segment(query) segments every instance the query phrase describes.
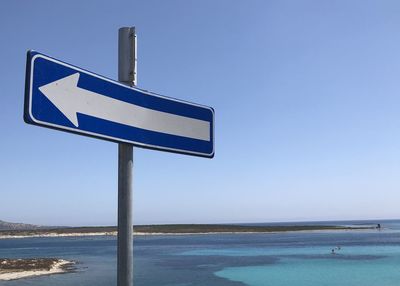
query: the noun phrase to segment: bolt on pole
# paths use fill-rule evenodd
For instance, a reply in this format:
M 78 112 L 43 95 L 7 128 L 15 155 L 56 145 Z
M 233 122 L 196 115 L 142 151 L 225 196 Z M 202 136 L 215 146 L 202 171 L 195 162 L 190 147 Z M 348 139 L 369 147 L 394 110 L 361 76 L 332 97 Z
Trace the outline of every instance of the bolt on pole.
M 118 146 L 118 227 L 117 250 L 117 286 L 133 286 L 133 234 L 132 211 L 132 191 L 133 169 L 133 146 L 129 144 L 119 143 Z M 124 27 L 119 29 L 118 48 L 118 79 L 120 82 L 130 86 L 136 85 L 136 33 L 134 27 Z

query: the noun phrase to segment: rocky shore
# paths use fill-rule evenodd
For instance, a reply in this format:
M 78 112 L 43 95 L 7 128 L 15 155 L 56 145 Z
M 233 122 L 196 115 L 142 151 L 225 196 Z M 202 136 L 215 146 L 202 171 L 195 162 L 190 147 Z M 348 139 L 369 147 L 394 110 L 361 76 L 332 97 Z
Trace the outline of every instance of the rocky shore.
M 34 276 L 38 276 L 56 274 L 65 273 L 73 271 L 75 262 L 62 259 L 54 258 L 28 258 L 22 259 L 0 258 L 0 280 L 12 280 L 30 277 Z

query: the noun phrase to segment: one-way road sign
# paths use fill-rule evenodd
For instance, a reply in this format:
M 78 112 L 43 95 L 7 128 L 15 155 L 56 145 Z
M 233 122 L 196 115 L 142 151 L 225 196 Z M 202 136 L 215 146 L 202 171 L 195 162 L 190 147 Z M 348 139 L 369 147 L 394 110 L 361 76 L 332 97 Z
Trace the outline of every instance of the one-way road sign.
M 118 142 L 129 143 L 140 147 L 207 157 L 214 157 L 214 112 L 212 108 L 159 95 L 125 85 L 33 51 L 29 51 L 27 58 L 24 119 L 28 123 Z

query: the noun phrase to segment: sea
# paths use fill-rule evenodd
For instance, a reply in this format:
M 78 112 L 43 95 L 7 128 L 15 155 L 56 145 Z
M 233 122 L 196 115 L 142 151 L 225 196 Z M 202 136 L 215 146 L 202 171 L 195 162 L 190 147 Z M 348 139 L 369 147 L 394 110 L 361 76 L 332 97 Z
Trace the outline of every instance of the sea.
M 151 235 L 134 237 L 134 286 L 278 286 L 400 286 L 400 220 L 382 220 L 376 221 L 304 222 L 295 224 L 302 225 L 308 224 L 362 226 L 381 224 L 381 229 L 345 231 L 333 231 L 295 232 L 256 234 Z M 116 237 L 108 236 L 93 237 L 71 237 L 0 239 L 0 258 L 53 257 L 76 261 L 75 272 L 10 281 L 0 281 L 0 286 L 48 286 L 52 285 L 69 286 L 105 286 L 116 285 Z

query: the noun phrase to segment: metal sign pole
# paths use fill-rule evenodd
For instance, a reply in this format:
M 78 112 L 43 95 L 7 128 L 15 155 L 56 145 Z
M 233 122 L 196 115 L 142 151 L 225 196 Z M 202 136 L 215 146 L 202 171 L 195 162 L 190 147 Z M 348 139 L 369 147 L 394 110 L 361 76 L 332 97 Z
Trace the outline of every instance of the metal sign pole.
M 117 251 L 117 286 L 133 286 L 133 234 L 132 211 L 132 190 L 133 168 L 133 147 L 131 144 L 119 143 L 118 148 L 118 228 Z M 130 86 L 136 85 L 136 35 L 134 27 L 124 27 L 119 29 L 118 50 L 118 80 L 123 83 Z

